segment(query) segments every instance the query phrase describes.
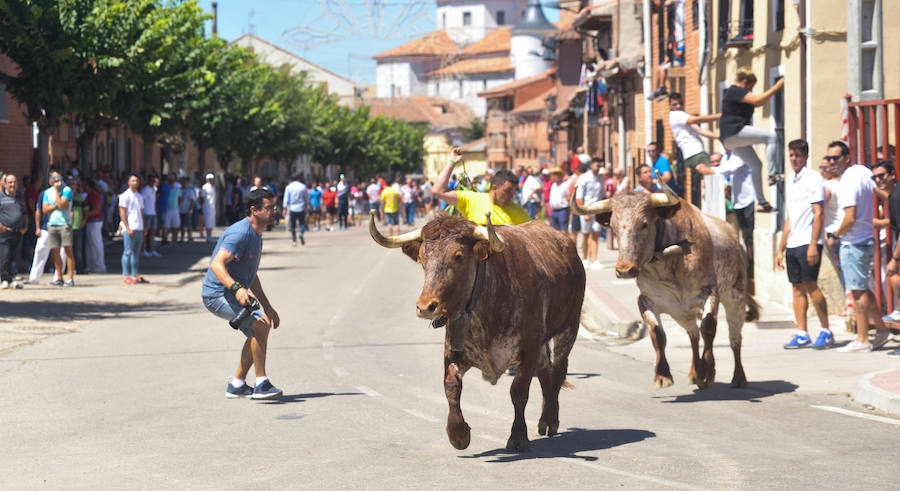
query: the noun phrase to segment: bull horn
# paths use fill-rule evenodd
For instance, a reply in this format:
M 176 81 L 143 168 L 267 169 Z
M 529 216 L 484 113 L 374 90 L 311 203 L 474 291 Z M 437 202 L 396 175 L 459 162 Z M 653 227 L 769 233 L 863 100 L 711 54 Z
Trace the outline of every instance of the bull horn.
M 397 236 L 386 237 L 381 234 L 376 227 L 375 218 L 377 214 L 376 210 L 371 210 L 370 215 L 369 230 L 371 235 L 375 242 L 384 247 L 389 248 L 396 248 L 400 247 L 406 243 L 412 242 L 421 239 L 421 229 L 420 229 Z
M 501 253 L 505 248 L 505 243 L 501 237 L 496 232 L 491 222 L 490 211 L 486 215 L 486 226 L 479 226 L 475 228 L 475 236 L 483 240 L 488 240 L 492 252 Z
M 679 202 L 679 198 L 675 195 L 668 192 L 657 192 L 651 194 L 651 202 L 653 208 L 668 207 L 677 205 Z
M 575 192 L 572 193 L 569 200 L 570 208 L 575 214 L 583 216 L 590 216 L 602 213 L 607 213 L 611 211 L 611 204 L 609 199 L 605 199 L 583 206 L 578 204 L 576 199 L 577 187 L 576 187 Z

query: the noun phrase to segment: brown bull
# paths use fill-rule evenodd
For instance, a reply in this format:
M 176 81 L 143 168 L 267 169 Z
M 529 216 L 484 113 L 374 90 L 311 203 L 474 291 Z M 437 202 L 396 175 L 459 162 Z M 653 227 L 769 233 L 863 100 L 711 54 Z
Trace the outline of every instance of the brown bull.
M 715 379 L 715 362 L 712 349 L 717 327 L 719 302 L 724 306 L 734 360 L 732 387 L 745 387 L 747 382 L 741 361 L 742 326 L 744 322 L 756 320 L 759 315 L 759 305 L 747 292 L 747 274 L 746 257 L 733 228 L 724 221 L 706 214 L 668 191 L 661 193 L 628 192 L 582 207 L 572 200 L 572 209 L 579 215 L 596 215 L 599 222 L 611 227 L 619 240 L 619 254 L 615 274 L 620 278 L 635 278 L 640 291 L 638 305 L 642 316 L 647 324 L 656 353 L 655 388 L 669 387 L 673 381 L 665 353 L 666 338 L 660 322 L 660 312 L 670 314 L 687 332 L 691 341 L 693 357 L 688 380 L 702 389 L 710 387 Z M 704 342 L 702 358 L 698 350 L 701 334 Z
M 463 376 L 470 367 L 478 368 L 485 380 L 494 385 L 509 366 L 519 367 L 510 388 L 515 414 L 507 449 L 524 452 L 529 449 L 524 413 L 532 377 L 538 376 L 543 395 L 543 408 L 538 425 L 538 434 L 550 436 L 558 431 L 558 394 L 567 374 L 568 356 L 576 339 L 585 285 L 585 274 L 571 239 L 540 222 L 532 222 L 519 226 L 492 226 L 488 215 L 487 226 L 477 226 L 462 217 L 439 216 L 419 230 L 396 237 L 384 237 L 377 230 L 373 214 L 370 220 L 370 232 L 375 241 L 386 247 L 401 247 L 405 254 L 422 264 L 425 275 L 424 285 L 416 306 L 417 316 L 434 321 L 435 327 L 446 324 L 444 359 L 444 389 L 450 407 L 446 429 L 451 444 L 458 449 L 466 449 L 470 441 L 470 428 L 463 418 L 460 406 Z

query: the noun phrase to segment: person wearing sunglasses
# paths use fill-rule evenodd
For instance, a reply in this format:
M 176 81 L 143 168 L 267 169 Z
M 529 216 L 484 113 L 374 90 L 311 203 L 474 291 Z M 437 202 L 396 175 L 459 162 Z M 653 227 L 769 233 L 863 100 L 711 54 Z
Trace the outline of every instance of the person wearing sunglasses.
M 666 157 L 660 154 L 659 145 L 655 142 L 651 142 L 648 146 L 647 150 L 648 156 L 648 166 L 650 164 L 653 176 L 657 176 L 671 188 L 675 193 L 680 194 L 677 182 L 669 161 Z
M 249 192 L 246 201 L 246 217 L 229 226 L 220 236 L 213 252 L 211 262 L 202 284 L 202 300 L 205 307 L 216 316 L 229 321 L 235 320 L 242 310 L 249 307 L 252 312 L 232 327 L 239 330 L 246 336 L 236 373 L 226 387 L 226 397 L 231 398 L 249 397 L 253 399 L 266 399 L 280 396 L 283 392 L 273 385 L 266 374 L 266 360 L 267 342 L 270 329 L 277 329 L 280 324 L 279 316 L 264 293 L 260 279 L 257 275 L 262 249 L 262 233 L 275 219 L 276 196 L 268 187 L 259 187 Z M 255 367 L 256 385 L 252 387 L 245 381 L 251 366 Z M 252 309 L 255 299 L 262 308 Z
M 893 243 L 895 247 L 890 259 L 886 266 L 886 277 L 895 292 L 900 284 L 900 275 L 898 275 L 898 269 L 896 257 L 900 257 L 900 250 L 897 246 L 898 234 L 900 230 L 900 186 L 896 186 L 896 174 L 893 162 L 882 160 L 875 165 L 872 170 L 877 192 L 886 202 L 889 219 L 879 218 L 873 220 L 875 226 L 885 227 L 889 225 Z M 886 322 L 900 322 L 900 301 L 895 297 L 894 302 L 895 310 L 882 318 Z
M 853 298 L 857 332 L 857 339 L 836 350 L 843 353 L 868 352 L 883 347 L 890 339 L 890 332 L 884 323 L 873 293 L 868 287 L 868 282 L 872 272 L 872 263 L 875 251 L 875 239 L 873 229 L 874 208 L 873 204 L 874 184 L 871 171 L 865 165 L 851 165 L 849 147 L 842 141 L 833 141 L 828 147 L 826 159 L 840 178 L 838 193 L 838 206 L 844 209 L 844 218 L 839 228 L 833 235 L 840 240 L 839 257 L 846 288 L 850 290 Z M 874 338 L 870 343 L 868 334 L 870 319 L 877 329 Z

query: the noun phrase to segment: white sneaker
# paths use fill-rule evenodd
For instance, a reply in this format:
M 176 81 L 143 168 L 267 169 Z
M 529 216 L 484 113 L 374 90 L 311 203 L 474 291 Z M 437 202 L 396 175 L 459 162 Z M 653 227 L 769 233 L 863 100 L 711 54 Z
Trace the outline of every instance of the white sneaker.
M 151 252 L 151 255 L 155 257 L 161 257 L 161 255 L 157 250 L 156 252 L 155 250 Z
M 583 259 L 582 262 L 584 269 L 586 269 L 586 270 L 590 268 L 590 261 L 587 259 Z
M 887 315 L 883 317 L 883 321 L 886 322 L 896 322 L 900 323 L 900 310 L 894 310 L 894 311 Z
M 8 281 L 3 281 L 1 282 L 0 283 L 0 289 L 8 289 L 9 287 L 10 286 Z
M 142 257 L 152 257 L 150 256 L 152 255 L 145 250 L 141 252 Z
M 846 345 L 837 349 L 836 351 L 846 353 L 871 352 L 873 348 L 871 344 L 867 343 L 861 343 L 855 340 Z
M 594 270 L 601 270 L 605 268 L 603 264 L 598 261 L 593 261 L 595 262 L 591 263 L 590 268 Z
M 23 284 L 16 281 L 12 281 L 9 286 L 12 288 L 17 289 L 23 289 Z

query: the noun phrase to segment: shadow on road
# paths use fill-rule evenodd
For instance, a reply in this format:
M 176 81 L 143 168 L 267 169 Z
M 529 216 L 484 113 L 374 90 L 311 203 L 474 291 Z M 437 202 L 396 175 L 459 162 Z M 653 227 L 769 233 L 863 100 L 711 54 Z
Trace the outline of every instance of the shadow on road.
M 307 399 L 311 399 L 336 396 L 341 396 L 362 395 L 364 394 L 358 392 L 336 393 L 326 393 L 318 392 L 320 393 L 290 394 L 281 396 L 277 398 L 255 401 L 259 404 L 270 405 L 278 405 L 301 402 L 305 402 Z
M 497 457 L 487 462 L 502 463 L 533 459 L 558 458 L 574 458 L 586 461 L 596 461 L 599 457 L 582 455 L 578 455 L 579 452 L 588 452 L 602 450 L 642 441 L 656 436 L 654 432 L 634 429 L 618 429 L 590 430 L 578 428 L 570 428 L 569 430 L 554 437 L 540 437 L 531 441 L 531 452 L 518 453 L 509 451 L 504 448 L 492 450 L 468 456 L 459 456 L 463 458 L 474 458 Z
M 763 402 L 759 399 L 779 394 L 794 392 L 799 386 L 783 380 L 770 380 L 772 381 L 750 382 L 747 388 L 739 389 L 731 388 L 729 384 L 723 383 L 714 383 L 713 387 L 703 390 L 695 388 L 692 394 L 677 395 L 672 400 L 661 401 L 665 403 L 684 403 L 714 401 L 743 401 L 756 403 Z M 656 399 L 668 398 L 666 396 L 657 396 Z
M 587 379 L 597 377 L 601 377 L 602 375 L 598 373 L 568 373 L 566 378 L 581 379 Z
M 7 317 L 19 317 L 28 318 L 40 321 L 62 321 L 95 320 L 112 317 L 127 315 L 134 317 L 143 314 L 173 312 L 182 312 L 186 308 L 182 305 L 170 303 L 152 303 L 137 305 L 113 302 L 30 301 L 18 302 L 6 302 L 0 301 L 0 318 Z

